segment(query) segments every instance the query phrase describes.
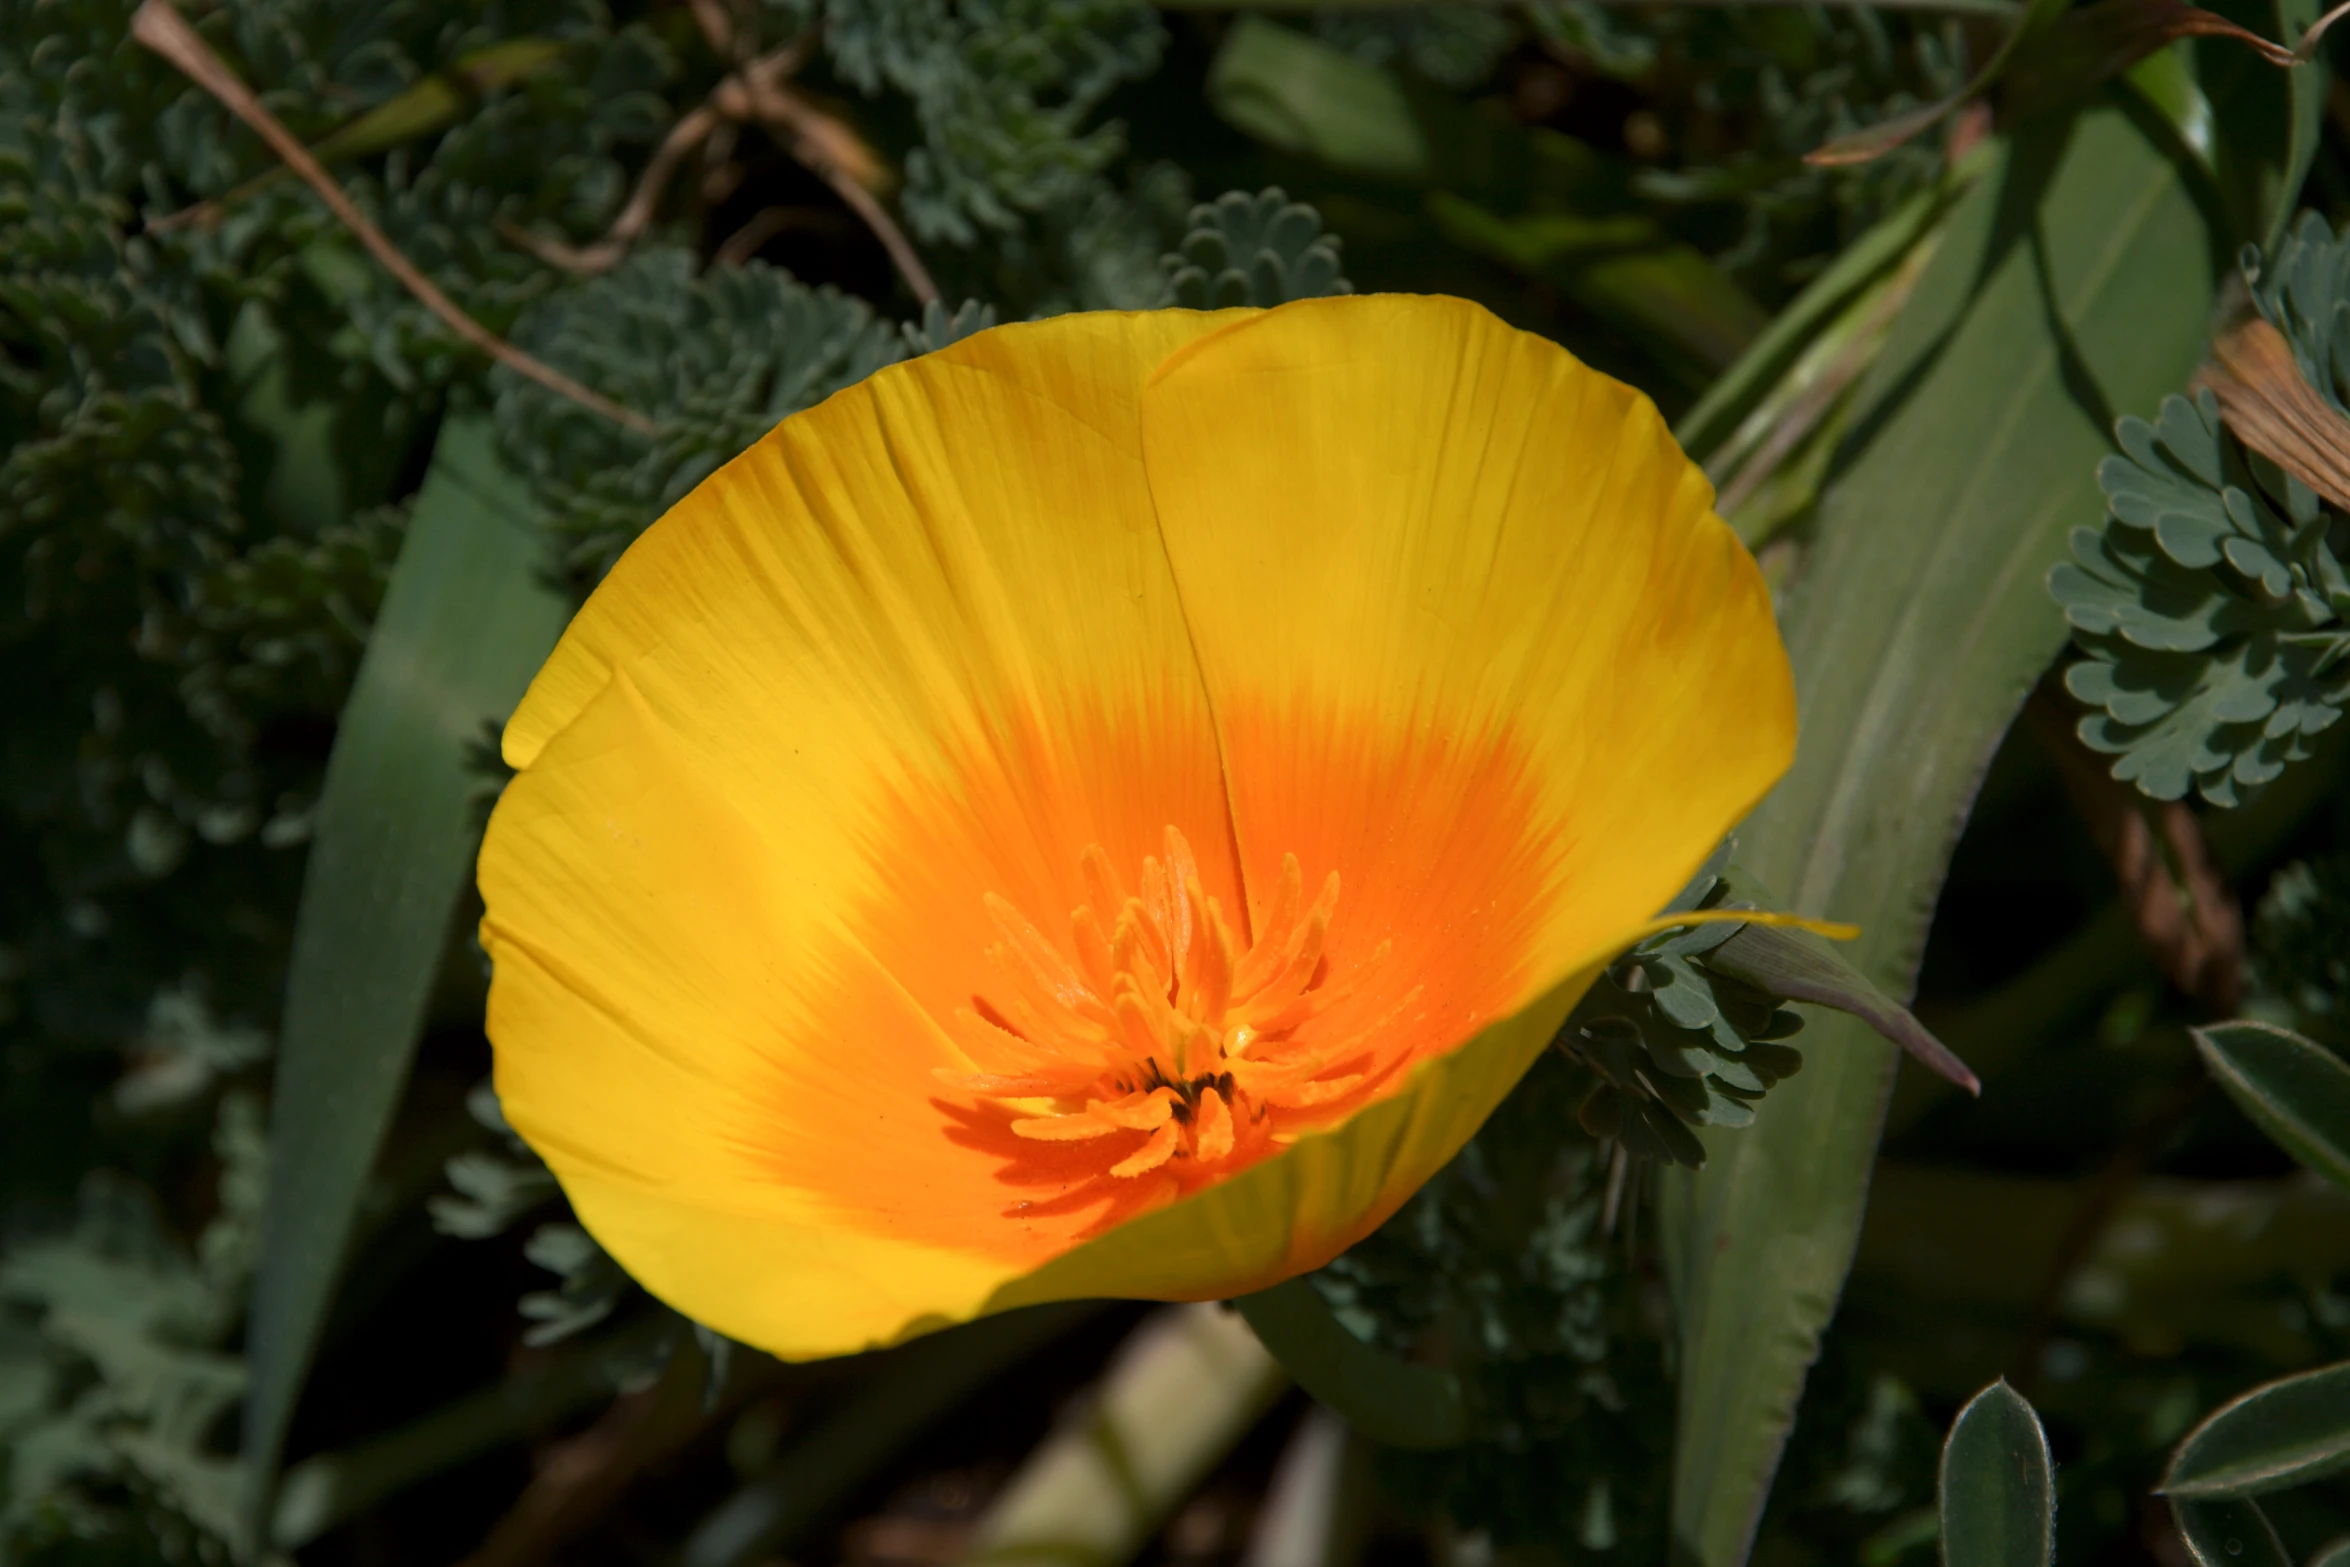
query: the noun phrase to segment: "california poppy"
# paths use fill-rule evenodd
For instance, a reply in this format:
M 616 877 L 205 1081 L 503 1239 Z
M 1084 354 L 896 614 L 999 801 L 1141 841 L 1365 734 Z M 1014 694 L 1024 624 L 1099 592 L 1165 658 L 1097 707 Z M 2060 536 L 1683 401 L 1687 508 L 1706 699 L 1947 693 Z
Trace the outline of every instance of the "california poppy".
M 848 1352 L 1024 1302 L 1093 1295 L 1202 1300 L 1252 1290 L 1321 1264 L 1376 1226 L 1456 1151 L 1544 1046 L 1599 965 L 1630 942 L 1791 760 L 1793 688 L 1762 580 L 1647 399 L 1466 302 L 1374 295 L 1219 313 L 1085 314 L 998 328 L 882 372 L 781 424 L 651 527 L 588 601 L 504 733 L 512 781 L 481 854 L 497 1087 L 512 1124 L 548 1159 L 587 1228 L 655 1295 L 738 1340 L 793 1358 Z

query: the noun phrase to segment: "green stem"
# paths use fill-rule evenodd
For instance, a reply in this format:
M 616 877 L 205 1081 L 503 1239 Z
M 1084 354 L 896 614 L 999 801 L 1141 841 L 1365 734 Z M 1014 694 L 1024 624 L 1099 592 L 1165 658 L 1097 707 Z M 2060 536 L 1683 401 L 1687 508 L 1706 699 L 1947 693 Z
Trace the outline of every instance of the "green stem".
M 1405 1362 L 1357 1337 L 1339 1321 L 1318 1292 L 1302 1277 L 1233 1302 L 1259 1339 L 1298 1383 L 1365 1437 L 1384 1445 L 1409 1449 L 1440 1449 L 1460 1445 L 1467 1432 L 1461 1383 L 1452 1373 Z

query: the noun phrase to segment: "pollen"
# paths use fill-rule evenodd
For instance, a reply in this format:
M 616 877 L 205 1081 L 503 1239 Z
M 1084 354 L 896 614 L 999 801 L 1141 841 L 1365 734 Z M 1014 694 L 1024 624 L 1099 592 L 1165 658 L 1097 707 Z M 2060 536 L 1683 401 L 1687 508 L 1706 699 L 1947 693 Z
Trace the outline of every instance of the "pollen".
M 1334 982 L 1327 950 L 1341 882 L 1332 871 L 1309 905 L 1299 859 L 1286 854 L 1254 939 L 1244 939 L 1216 899 L 1205 894 L 1189 844 L 1172 825 L 1165 830 L 1165 858 L 1145 857 L 1138 891 L 1129 893 L 1098 844 L 1079 859 L 1088 902 L 1070 912 L 1067 944 L 1056 944 L 1004 899 L 990 894 L 985 904 L 1001 940 L 988 950 L 1005 988 L 958 1015 L 975 1074 L 940 1072 L 941 1077 L 1006 1107 L 1016 1136 L 1040 1142 L 1099 1145 L 1103 1174 L 1122 1182 L 1164 1170 L 1188 1186 L 1245 1168 L 1327 1110 L 1360 1096 L 1380 1074 L 1372 1046 L 1387 1016 L 1333 1036 L 1325 1021 L 1389 952 L 1386 943 Z

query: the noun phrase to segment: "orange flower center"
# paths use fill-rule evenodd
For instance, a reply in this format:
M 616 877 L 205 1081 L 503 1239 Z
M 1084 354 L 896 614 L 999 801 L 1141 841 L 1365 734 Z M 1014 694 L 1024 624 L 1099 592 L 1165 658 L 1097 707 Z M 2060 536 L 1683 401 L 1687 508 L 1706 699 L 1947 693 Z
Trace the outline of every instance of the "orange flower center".
M 1299 861 L 1287 854 L 1261 930 L 1251 942 L 1236 935 L 1217 901 L 1205 894 L 1187 841 L 1170 825 L 1165 860 L 1144 858 L 1139 894 L 1129 895 L 1098 844 L 1080 856 L 1088 903 L 1072 911 L 1066 952 L 999 896 L 989 895 L 985 905 L 1002 939 L 988 954 L 1010 984 L 1002 1006 L 986 1001 L 959 1014 L 976 1073 L 940 1075 L 1015 1111 L 1009 1127 L 1019 1138 L 1062 1143 L 1100 1142 L 1107 1175 L 1131 1179 L 1174 1164 L 1186 1183 L 1235 1171 L 1294 1134 L 1294 1113 L 1330 1105 L 1362 1088 L 1375 1071 L 1368 1044 L 1416 990 L 1376 1024 L 1339 1039 L 1319 1038 L 1315 1023 L 1353 991 L 1368 963 L 1334 984 L 1324 955 L 1341 882 L 1334 871 L 1306 907 Z M 1383 942 L 1369 963 L 1387 956 Z

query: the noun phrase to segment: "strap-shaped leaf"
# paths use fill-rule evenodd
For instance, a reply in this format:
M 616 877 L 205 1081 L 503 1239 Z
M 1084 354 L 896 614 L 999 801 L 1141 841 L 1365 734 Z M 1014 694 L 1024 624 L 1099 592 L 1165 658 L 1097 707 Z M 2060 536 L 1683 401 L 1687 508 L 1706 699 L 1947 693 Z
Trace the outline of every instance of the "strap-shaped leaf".
M 251 1517 L 263 1517 L 286 1430 L 324 1318 L 369 1168 L 401 1095 L 454 913 L 471 872 L 478 779 L 467 756 L 484 725 L 508 713 L 563 627 L 568 605 L 542 576 L 542 550 L 521 484 L 498 463 L 486 419 L 454 418 L 444 428 L 331 753 L 299 909 L 273 1099 L 271 1165 L 248 1343 L 252 1378 L 244 1440 L 252 1474 Z
M 1365 1437 L 1393 1448 L 1430 1449 L 1458 1446 L 1467 1434 L 1463 1395 L 1458 1379 L 1448 1372 L 1409 1363 L 1355 1336 L 1337 1318 L 1313 1286 L 1300 1277 L 1233 1302 L 1265 1346 L 1298 1383 Z
M 2266 1383 L 2215 1410 L 2179 1445 L 2160 1489 L 2177 1499 L 2240 1498 L 2268 1494 L 2350 1467 L 2350 1360 L 2333 1366 Z
M 2149 407 L 2193 371 L 2213 290 L 2207 221 L 2171 156 L 2121 113 L 2103 107 L 2023 126 L 1948 217 L 1943 237 L 1868 378 L 1783 614 L 1805 730 L 1793 769 L 1740 833 L 1739 860 L 1797 908 L 1861 924 L 1848 959 L 1888 994 L 1902 995 L 1914 976 L 1935 892 L 1987 758 L 2064 635 L 2056 615 L 2016 585 L 2057 562 L 2068 520 L 2097 513 L 2093 468 L 2107 445 L 2105 406 Z M 1698 1567 L 1734 1567 L 1745 1560 L 1785 1435 L 1858 1236 L 1894 1054 L 1856 1020 L 1828 1015 L 1807 1024 L 1804 1072 L 1774 1089 L 1768 1109 L 1745 1131 L 1701 1133 L 1710 1156 L 1702 1173 L 1664 1173 L 1659 1244 L 1673 1292 L 1681 1356 L 1671 1529 Z
M 2292 1567 L 2292 1562 L 2265 1513 L 2256 1502 L 2246 1499 L 2191 1500 L 2173 1499 L 2173 1512 L 2179 1531 L 2198 1567 Z
M 1983 1390 L 1963 1408 L 1951 1427 L 1942 1456 L 1938 1491 L 1945 1567 L 2048 1567 L 2053 1552 L 2054 1468 L 2043 1429 L 2031 1405 L 2002 1379 Z
M 2239 1107 L 2280 1145 L 2311 1170 L 2350 1190 L 2350 1066 L 2325 1048 L 2289 1030 L 2258 1022 L 2235 1021 L 2193 1031 L 2206 1066 Z

